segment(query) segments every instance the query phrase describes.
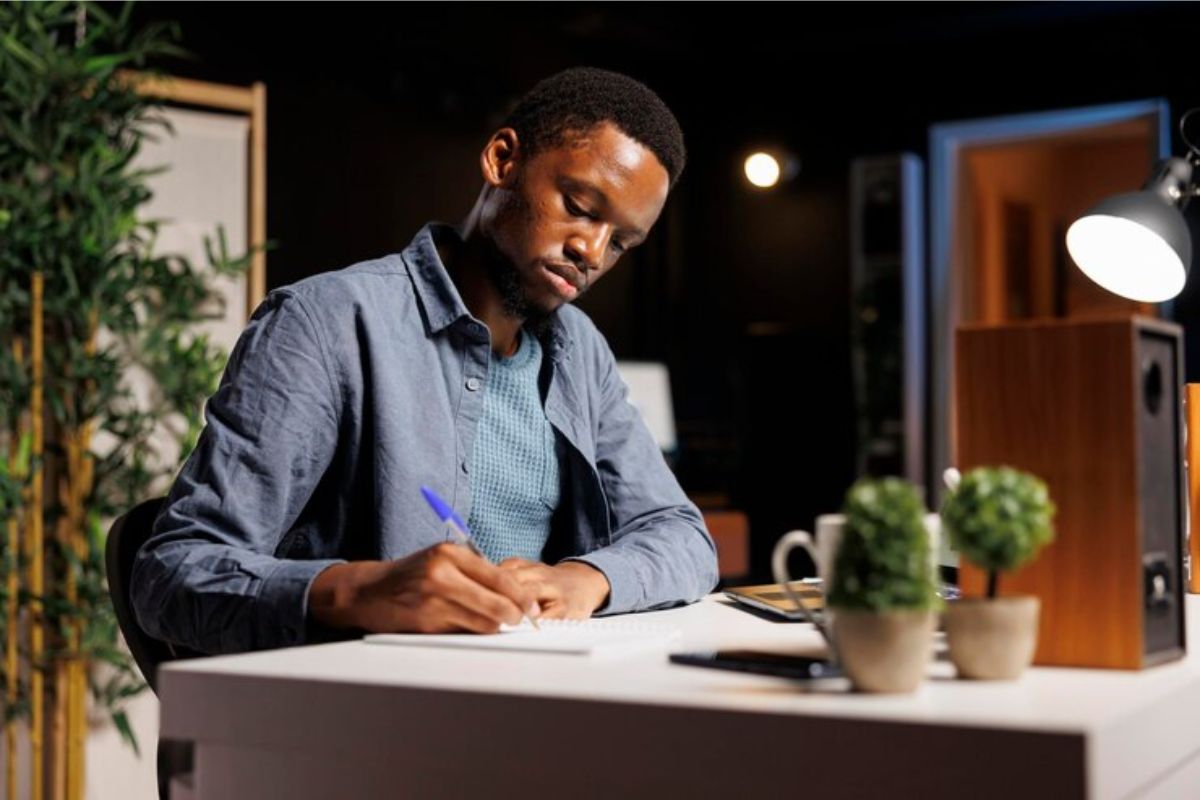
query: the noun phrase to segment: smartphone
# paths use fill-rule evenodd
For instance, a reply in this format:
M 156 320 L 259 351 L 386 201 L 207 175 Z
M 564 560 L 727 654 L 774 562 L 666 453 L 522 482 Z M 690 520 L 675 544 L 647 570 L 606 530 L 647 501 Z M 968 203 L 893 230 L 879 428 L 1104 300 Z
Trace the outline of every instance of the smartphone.
M 670 654 L 669 659 L 672 663 L 776 676 L 794 679 L 807 680 L 837 677 L 843 674 L 838 666 L 825 659 L 777 653 L 746 650 L 720 650 Z

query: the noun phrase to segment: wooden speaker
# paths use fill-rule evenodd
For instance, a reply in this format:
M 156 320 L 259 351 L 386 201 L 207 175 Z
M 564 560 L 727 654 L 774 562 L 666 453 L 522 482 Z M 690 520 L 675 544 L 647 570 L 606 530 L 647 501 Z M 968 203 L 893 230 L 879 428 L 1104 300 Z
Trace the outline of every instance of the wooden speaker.
M 1035 664 L 1136 669 L 1181 657 L 1185 650 L 1183 608 L 1184 485 L 1181 392 L 1182 376 L 1182 332 L 1179 326 L 1146 318 L 1117 319 L 1046 321 L 963 327 L 957 331 L 955 364 L 957 459 L 960 470 L 987 465 L 1007 465 L 1032 472 L 1045 480 L 1058 511 L 1055 521 L 1057 537 L 1030 566 L 999 578 L 1000 594 L 1035 594 L 1043 601 Z M 964 595 L 984 594 L 986 574 L 964 563 L 959 574 Z

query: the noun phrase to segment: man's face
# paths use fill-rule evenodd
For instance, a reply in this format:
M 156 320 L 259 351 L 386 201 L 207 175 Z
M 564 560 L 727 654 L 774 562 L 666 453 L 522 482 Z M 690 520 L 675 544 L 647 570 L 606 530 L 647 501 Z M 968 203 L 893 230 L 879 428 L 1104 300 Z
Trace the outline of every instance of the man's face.
M 659 216 L 669 191 L 669 174 L 651 151 L 607 122 L 584 134 L 571 136 L 565 144 L 525 157 L 518 143 L 509 172 L 502 180 L 489 179 L 494 188 L 481 224 L 497 253 L 490 270 L 510 316 L 538 319 L 546 317 L 587 290 L 613 267 L 622 254 L 642 242 Z M 485 177 L 489 158 L 496 159 L 495 136 L 484 154 Z

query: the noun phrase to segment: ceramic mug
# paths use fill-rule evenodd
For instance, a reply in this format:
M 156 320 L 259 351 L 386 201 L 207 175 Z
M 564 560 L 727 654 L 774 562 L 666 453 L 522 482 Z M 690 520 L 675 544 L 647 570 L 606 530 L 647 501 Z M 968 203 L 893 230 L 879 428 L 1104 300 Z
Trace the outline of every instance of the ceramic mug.
M 832 581 L 834 563 L 845 527 L 845 516 L 841 514 L 825 514 L 817 517 L 815 528 L 817 537 L 804 530 L 796 530 L 786 533 L 775 545 L 772 556 L 772 566 L 774 579 L 797 606 L 801 607 L 800 599 L 790 586 L 791 581 L 796 580 L 789 573 L 787 563 L 789 554 L 797 547 L 804 549 L 816 565 L 821 584 L 821 592 L 826 592 Z M 924 523 L 929 539 L 929 555 L 931 574 L 936 577 L 940 539 L 940 516 L 934 512 L 924 516 Z

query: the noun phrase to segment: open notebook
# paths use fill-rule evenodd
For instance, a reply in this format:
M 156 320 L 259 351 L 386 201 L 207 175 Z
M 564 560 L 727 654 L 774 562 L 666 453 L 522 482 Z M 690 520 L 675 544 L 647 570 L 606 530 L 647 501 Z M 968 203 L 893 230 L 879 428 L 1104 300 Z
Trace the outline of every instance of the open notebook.
M 540 631 L 527 622 L 514 626 L 503 626 L 498 633 L 489 635 L 467 634 L 369 634 L 363 640 L 370 643 L 422 647 L 499 650 L 602 656 L 624 655 L 650 650 L 665 651 L 681 640 L 681 632 L 674 627 L 621 620 L 540 620 Z

